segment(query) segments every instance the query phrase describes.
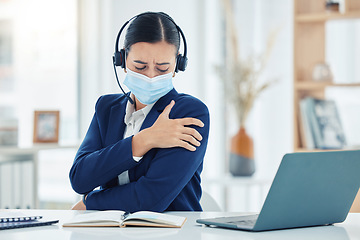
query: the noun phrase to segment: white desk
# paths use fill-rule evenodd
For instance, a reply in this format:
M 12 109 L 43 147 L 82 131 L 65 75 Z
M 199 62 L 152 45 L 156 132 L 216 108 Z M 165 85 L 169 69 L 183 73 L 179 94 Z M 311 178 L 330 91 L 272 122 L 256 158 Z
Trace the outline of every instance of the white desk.
M 355 240 L 360 238 L 360 213 L 350 213 L 348 217 L 344 223 L 335 224 L 334 226 L 326 226 L 273 231 L 254 233 L 236 230 L 204 227 L 196 223 L 197 218 L 240 215 L 239 213 L 210 213 L 188 212 L 173 212 L 172 214 L 184 216 L 188 218 L 184 226 L 180 229 L 148 228 L 61 228 L 62 223 L 71 219 L 74 214 L 81 214 L 81 211 L 61 210 L 20 210 L 25 213 L 29 213 L 42 215 L 47 218 L 57 219 L 61 220 L 58 224 L 50 226 L 5 230 L 0 231 L 0 240 L 22 240 L 26 239 L 43 240 L 63 240 L 67 239 L 76 240 L 84 239 L 88 240 L 107 239 L 105 240 L 142 239 L 163 239 L 196 240 L 201 239 L 206 240 L 217 239 L 226 240 L 230 239 L 263 240 L 271 239 L 276 240 L 301 239 L 312 240 L 310 239 L 319 240 L 323 239 L 330 240 Z

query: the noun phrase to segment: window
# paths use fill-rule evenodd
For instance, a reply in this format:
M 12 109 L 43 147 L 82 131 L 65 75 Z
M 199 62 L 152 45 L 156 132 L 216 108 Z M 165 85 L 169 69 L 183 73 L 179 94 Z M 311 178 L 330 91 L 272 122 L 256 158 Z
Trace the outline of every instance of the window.
M 21 0 L 9 1 L 0 1 L 0 75 L 0 109 L 4 110 L 0 116 L 4 119 L 12 119 L 18 127 L 19 131 L 18 141 L 20 146 L 32 144 L 34 110 L 60 110 L 60 141 L 70 141 L 78 138 L 77 123 L 77 50 L 76 1 L 67 0 L 57 1 L 35 0 L 31 1 Z

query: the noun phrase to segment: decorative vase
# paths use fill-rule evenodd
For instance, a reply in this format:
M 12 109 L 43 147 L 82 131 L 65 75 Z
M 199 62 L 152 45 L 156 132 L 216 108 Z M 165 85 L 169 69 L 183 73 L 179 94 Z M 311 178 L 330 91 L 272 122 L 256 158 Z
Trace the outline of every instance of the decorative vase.
M 253 142 L 252 138 L 247 134 L 245 128 L 241 127 L 235 136 L 232 137 L 231 142 L 231 146 L 229 162 L 230 173 L 234 176 L 252 176 L 255 171 L 254 153 Z

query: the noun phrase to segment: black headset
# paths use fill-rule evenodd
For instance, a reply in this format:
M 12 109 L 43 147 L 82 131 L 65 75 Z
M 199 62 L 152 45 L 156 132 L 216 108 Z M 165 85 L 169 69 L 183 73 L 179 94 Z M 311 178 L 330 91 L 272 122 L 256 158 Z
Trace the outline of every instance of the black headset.
M 124 24 L 121 28 L 117 36 L 115 46 L 115 52 L 113 58 L 113 62 L 115 66 L 119 66 L 123 68 L 125 68 L 126 64 L 125 65 L 126 59 L 126 54 L 124 49 L 119 50 L 119 45 L 118 47 L 120 37 L 122 32 L 129 22 L 138 17 L 148 14 L 154 14 L 154 12 L 147 12 L 139 14 L 133 17 Z M 163 13 L 159 12 L 155 14 L 159 14 L 165 17 L 171 21 L 176 27 L 182 38 L 184 43 L 184 53 L 183 55 L 179 54 L 177 55 L 176 62 L 175 72 L 181 71 L 185 71 L 187 64 L 187 47 L 186 40 L 184 34 L 179 26 L 175 23 L 173 19 Z
M 187 64 L 188 61 L 187 56 L 187 47 L 186 40 L 184 34 L 181 29 L 174 21 L 174 20 L 165 14 L 160 12 L 146 12 L 135 16 L 130 19 L 126 22 L 124 24 L 121 28 L 117 36 L 115 46 L 115 52 L 113 56 L 113 65 L 117 82 L 120 88 L 126 97 L 127 97 L 131 104 L 134 104 L 134 102 L 129 95 L 125 93 L 125 92 L 121 86 L 117 75 L 116 66 L 120 66 L 121 68 L 125 68 L 126 66 L 126 53 L 125 49 L 121 49 L 119 52 L 119 41 L 121 34 L 126 26 L 130 22 L 138 17 L 148 14 L 159 14 L 167 18 L 168 19 L 175 25 L 183 40 L 184 46 L 184 53 L 183 55 L 179 54 L 177 55 L 176 60 L 176 65 L 175 70 L 176 74 L 179 70 L 181 71 L 185 71 Z

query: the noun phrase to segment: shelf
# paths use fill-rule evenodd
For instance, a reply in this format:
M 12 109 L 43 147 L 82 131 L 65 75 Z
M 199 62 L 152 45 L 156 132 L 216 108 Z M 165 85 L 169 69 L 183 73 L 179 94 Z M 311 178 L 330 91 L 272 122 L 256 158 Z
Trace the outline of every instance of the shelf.
M 360 11 L 352 11 L 354 12 L 343 13 L 345 14 L 333 12 L 316 13 L 306 14 L 298 14 L 295 18 L 296 22 L 301 23 L 321 22 L 329 20 L 334 20 L 349 19 L 353 19 L 360 18 Z
M 341 8 L 346 12 L 332 11 L 326 10 L 326 1 L 302 0 L 294 0 L 294 18 L 293 22 L 294 32 L 294 77 L 293 81 L 294 105 L 293 120 L 294 125 L 293 130 L 294 148 L 294 152 L 313 152 L 336 151 L 351 150 L 360 149 L 360 146 L 348 146 L 341 149 L 311 149 L 305 148 L 306 144 L 303 138 L 305 138 L 300 113 L 301 113 L 300 102 L 303 98 L 310 96 L 316 98 L 325 99 L 326 95 L 326 89 L 329 87 L 352 87 L 356 88 L 360 87 L 360 83 L 346 83 L 320 82 L 312 81 L 312 77 L 313 67 L 320 62 L 326 62 L 326 54 L 327 22 L 336 20 L 347 21 L 351 21 L 354 19 L 360 19 L 360 0 L 343 0 Z M 350 211 L 359 211 L 358 206 L 360 206 L 360 190 Z M 355 210 L 354 206 L 357 206 Z
M 35 154 L 43 150 L 48 150 L 69 149 L 78 149 L 80 145 L 77 141 L 73 143 L 58 144 L 56 143 L 44 143 L 34 144 L 30 146 L 20 146 L 22 147 L 14 146 L 0 146 L 0 159 L 2 154 L 7 154 L 5 155 L 12 154 Z
M 294 152 L 317 152 L 328 151 L 330 150 L 318 149 L 314 149 L 300 148 L 296 148 L 295 147 Z
M 295 89 L 298 90 L 320 90 L 326 87 L 360 87 L 360 83 L 340 83 L 322 82 L 304 81 L 300 81 L 302 82 L 296 82 L 294 85 Z
M 346 151 L 359 150 L 360 148 L 360 146 L 356 146 L 352 147 L 348 147 L 341 149 L 314 149 L 300 148 L 296 148 L 295 147 L 294 152 L 317 152 L 334 151 Z

